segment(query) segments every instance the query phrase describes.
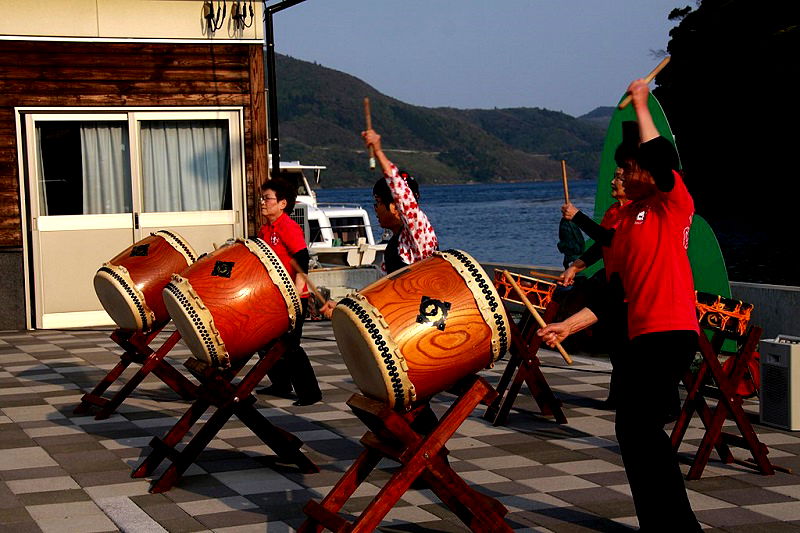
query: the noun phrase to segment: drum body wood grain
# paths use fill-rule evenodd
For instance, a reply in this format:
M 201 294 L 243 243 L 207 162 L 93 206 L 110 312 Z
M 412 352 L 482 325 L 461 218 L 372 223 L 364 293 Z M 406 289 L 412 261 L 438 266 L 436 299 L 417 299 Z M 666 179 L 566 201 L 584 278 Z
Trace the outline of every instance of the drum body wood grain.
M 335 309 L 332 318 L 333 328 L 340 351 L 356 384 L 364 394 L 399 408 L 409 408 L 415 401 L 424 399 L 444 390 L 462 378 L 490 365 L 506 351 L 509 337 L 507 317 L 496 290 L 477 262 L 464 252 L 450 249 L 402 269 L 343 299 Z
M 174 273 L 179 273 L 196 260 L 197 255 L 188 243 L 174 232 L 160 230 L 134 244 L 103 265 L 96 274 L 93 281 L 96 293 L 103 307 L 119 327 L 124 330 L 149 332 L 154 326 L 165 323 L 170 318 L 164 305 L 161 293 Z
M 232 361 L 249 356 L 269 342 L 290 331 L 301 312 L 300 302 L 292 281 L 278 258 L 265 242 L 259 239 L 232 242 L 201 258 L 179 275 L 175 275 L 163 291 L 164 302 L 183 339 L 195 357 L 215 366 L 228 367 Z

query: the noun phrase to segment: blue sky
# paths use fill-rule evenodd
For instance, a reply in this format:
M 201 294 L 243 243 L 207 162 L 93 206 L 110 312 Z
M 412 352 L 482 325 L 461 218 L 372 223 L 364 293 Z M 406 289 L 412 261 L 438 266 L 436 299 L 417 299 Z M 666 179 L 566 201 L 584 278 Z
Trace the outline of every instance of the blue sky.
M 542 107 L 578 116 L 599 106 L 615 104 L 632 78 L 646 75 L 659 61 L 650 51 L 665 49 L 673 23 L 666 19 L 672 8 L 695 4 L 691 0 L 459 0 L 309 0 L 274 15 L 276 51 L 355 75 L 385 94 L 415 105 L 467 108 L 516 107 Z

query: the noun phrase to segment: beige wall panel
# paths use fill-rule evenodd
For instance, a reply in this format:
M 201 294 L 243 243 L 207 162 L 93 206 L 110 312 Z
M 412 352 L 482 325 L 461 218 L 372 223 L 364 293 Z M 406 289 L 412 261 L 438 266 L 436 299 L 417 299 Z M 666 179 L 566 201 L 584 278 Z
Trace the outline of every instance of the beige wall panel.
M 109 229 L 107 230 L 40 232 L 41 247 L 47 254 L 43 261 L 41 276 L 41 287 L 45 297 L 39 300 L 43 314 L 84 311 L 101 311 L 102 307 L 94 291 L 93 278 L 98 268 L 132 244 L 132 229 Z
M 38 0 L 34 2 L 24 2 L 17 0 L 0 0 L 0 11 L 3 15 L 0 19 L 0 35 L 59 36 L 90 37 L 97 37 L 97 0 Z
M 209 39 L 202 15 L 204 0 L 38 0 L 33 4 L 16 0 L 0 0 L 0 10 L 4 15 L 0 20 L 0 35 L 67 37 L 182 39 Z M 261 39 L 263 34 L 262 2 L 254 0 L 255 19 L 251 27 L 238 31 L 233 28 L 231 13 L 232 1 L 227 1 L 227 13 L 223 27 L 209 37 L 213 39 Z M 35 9 L 35 16 L 30 12 Z
M 178 38 L 208 38 L 205 26 L 205 20 L 202 16 L 204 2 L 200 0 L 140 0 L 133 2 L 126 0 L 97 0 L 100 37 Z M 253 26 L 238 32 L 234 30 L 231 18 L 231 1 L 227 1 L 227 14 L 223 26 L 211 36 L 216 39 L 257 39 L 256 29 L 262 33 L 261 2 L 254 2 L 254 9 L 258 7 Z
M 158 230 L 164 229 L 176 233 L 188 242 L 198 255 L 214 251 L 214 245 L 220 246 L 229 239 L 237 237 L 233 226 L 229 225 L 210 225 L 206 226 L 170 226 L 151 228 L 142 227 L 142 235 L 147 235 Z

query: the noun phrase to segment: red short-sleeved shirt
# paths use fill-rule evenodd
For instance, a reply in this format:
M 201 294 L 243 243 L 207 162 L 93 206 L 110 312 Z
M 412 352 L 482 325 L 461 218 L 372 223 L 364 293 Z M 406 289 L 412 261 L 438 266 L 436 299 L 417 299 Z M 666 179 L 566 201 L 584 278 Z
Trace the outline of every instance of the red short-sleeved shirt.
M 303 249 L 307 248 L 304 233 L 300 226 L 284 212 L 272 225 L 268 222 L 261 226 L 258 237 L 265 241 L 277 255 L 287 270 L 293 280 L 296 274 L 295 270 L 291 265 L 290 260 L 292 256 Z
M 620 208 L 616 232 L 607 253 L 614 270 L 620 274 L 626 298 L 629 304 L 628 313 L 629 338 L 648 333 L 681 330 L 699 331 L 695 310 L 695 296 L 692 274 L 687 252 L 690 226 L 694 210 L 693 201 L 680 175 L 675 171 L 675 184 L 670 192 L 661 192 L 642 200 L 631 202 Z
M 620 212 L 622 208 L 630 202 L 628 201 L 621 205 L 619 202 L 615 201 L 606 211 L 600 223 L 601 226 L 607 229 L 616 229 L 619 223 Z M 608 279 L 612 273 L 616 271 L 613 263 L 613 259 L 609 251 L 609 247 L 603 247 L 602 249 L 605 272 Z

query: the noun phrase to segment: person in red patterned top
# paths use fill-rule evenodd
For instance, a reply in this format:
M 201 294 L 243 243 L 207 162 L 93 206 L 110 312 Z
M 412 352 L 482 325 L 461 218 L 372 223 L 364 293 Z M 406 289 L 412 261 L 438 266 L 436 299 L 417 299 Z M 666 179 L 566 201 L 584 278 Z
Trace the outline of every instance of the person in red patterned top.
M 393 234 L 384 253 L 384 269 L 389 273 L 420 260 L 429 257 L 438 247 L 438 240 L 431 224 L 419 205 L 419 190 L 415 179 L 404 172 L 401 172 L 386 156 L 381 147 L 381 136 L 371 129 L 361 133 L 366 145 L 372 148 L 384 174 L 373 188 L 374 205 L 379 224 L 384 228 L 392 230 Z
M 605 290 L 594 295 L 585 308 L 561 322 L 550 324 L 537 332 L 548 345 L 563 341 L 567 336 L 596 322 L 617 302 L 627 299 L 628 343 L 615 364 L 620 373 L 615 430 L 641 531 L 701 532 L 701 528 L 691 508 L 676 455 L 664 427 L 678 392 L 678 385 L 696 353 L 699 328 L 696 313 L 692 272 L 687 253 L 689 231 L 694 211 L 694 203 L 677 169 L 677 154 L 670 141 L 660 136 L 648 108 L 649 91 L 646 80 L 633 81 L 628 88 L 638 120 L 640 141 L 637 154 L 623 165 L 623 182 L 630 202 L 620 209 L 616 231 L 605 255 L 610 266 L 609 281 Z

